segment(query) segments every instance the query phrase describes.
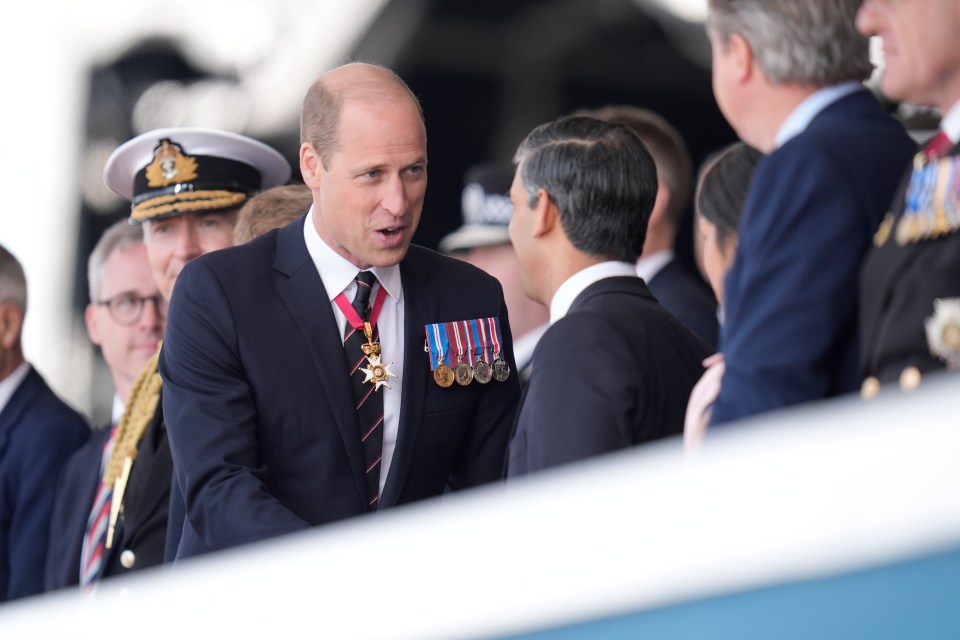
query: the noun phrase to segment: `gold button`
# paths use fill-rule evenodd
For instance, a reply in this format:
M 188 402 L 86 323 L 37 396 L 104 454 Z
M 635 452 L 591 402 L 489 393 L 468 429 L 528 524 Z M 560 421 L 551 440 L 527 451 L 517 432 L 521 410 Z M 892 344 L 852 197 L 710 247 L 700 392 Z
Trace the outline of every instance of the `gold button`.
M 910 366 L 903 369 L 900 375 L 899 382 L 901 389 L 908 392 L 912 391 L 918 387 L 921 381 L 922 376 L 918 368 L 914 366 Z
M 870 400 L 878 395 L 881 386 L 879 380 L 874 376 L 870 376 L 863 381 L 860 392 L 861 396 L 864 400 Z
M 131 549 L 126 549 L 121 553 L 120 558 L 120 562 L 123 567 L 127 569 L 131 569 L 135 566 L 136 558 L 135 554 Z

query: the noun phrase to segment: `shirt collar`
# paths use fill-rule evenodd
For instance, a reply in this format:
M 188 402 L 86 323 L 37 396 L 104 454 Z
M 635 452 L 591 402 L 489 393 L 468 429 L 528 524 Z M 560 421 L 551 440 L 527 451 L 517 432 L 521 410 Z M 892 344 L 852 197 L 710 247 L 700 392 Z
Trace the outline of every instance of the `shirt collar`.
M 861 82 L 848 82 L 822 88 L 816 91 L 803 100 L 782 123 L 776 135 L 775 142 L 778 148 L 794 137 L 802 133 L 816 116 L 830 105 L 859 90 L 867 90 Z
M 940 127 L 954 144 L 960 143 L 960 101 L 957 101 L 942 117 Z
M 125 407 L 123 399 L 119 395 L 115 393 L 113 399 L 111 417 L 112 421 L 111 425 L 117 425 L 122 417 Z
M 331 302 L 353 283 L 360 269 L 338 254 L 319 236 L 313 221 L 313 206 L 311 206 L 304 223 L 304 237 L 309 255 L 321 276 L 328 298 Z M 399 264 L 387 267 L 374 267 L 370 268 L 391 299 L 397 304 L 402 298 L 402 288 Z
M 674 251 L 671 249 L 665 249 L 651 254 L 642 256 L 636 265 L 636 274 L 648 283 L 674 258 Z
M 554 323 L 566 315 L 570 307 L 579 294 L 592 284 L 600 280 L 611 277 L 625 276 L 636 277 L 636 265 L 628 262 L 608 261 L 592 265 L 576 273 L 570 277 L 557 289 L 550 303 L 550 324 Z

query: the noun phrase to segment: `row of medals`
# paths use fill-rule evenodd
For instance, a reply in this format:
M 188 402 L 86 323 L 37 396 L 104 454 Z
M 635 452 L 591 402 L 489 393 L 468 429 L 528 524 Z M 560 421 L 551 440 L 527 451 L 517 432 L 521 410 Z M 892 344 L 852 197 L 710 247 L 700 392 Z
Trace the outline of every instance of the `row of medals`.
M 492 366 L 480 357 L 473 366 L 464 360 L 462 355 L 459 356 L 457 365 L 453 368 L 449 367 L 440 356 L 438 360 L 438 364 L 433 373 L 435 382 L 441 387 L 448 388 L 455 382 L 462 386 L 468 385 L 474 380 L 484 385 L 494 379 L 500 382 L 506 381 L 510 374 L 510 368 L 506 361 L 497 352 L 494 356 Z

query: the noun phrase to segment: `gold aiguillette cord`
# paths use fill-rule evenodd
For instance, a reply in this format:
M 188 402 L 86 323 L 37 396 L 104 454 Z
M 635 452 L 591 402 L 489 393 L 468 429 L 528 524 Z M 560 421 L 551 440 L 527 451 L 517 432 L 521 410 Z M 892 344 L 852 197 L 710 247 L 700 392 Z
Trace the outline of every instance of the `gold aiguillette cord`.
M 111 506 L 106 543 L 105 545 L 107 549 L 112 548 L 112 544 L 115 532 L 116 525 L 122 505 L 126 486 L 132 466 L 133 460 L 129 455 L 124 460 L 120 476 L 115 481 Z

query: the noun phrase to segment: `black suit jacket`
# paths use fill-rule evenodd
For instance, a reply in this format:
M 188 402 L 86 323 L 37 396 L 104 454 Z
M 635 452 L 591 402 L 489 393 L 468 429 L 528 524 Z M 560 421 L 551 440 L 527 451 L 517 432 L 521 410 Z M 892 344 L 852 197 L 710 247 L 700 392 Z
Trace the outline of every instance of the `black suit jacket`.
M 60 472 L 67 459 L 89 439 L 90 430 L 84 418 L 58 398 L 39 374 L 31 368 L 0 414 L 0 602 L 42 592 L 51 518 Z
M 712 292 L 685 269 L 678 260 L 672 259 L 647 282 L 648 287 L 663 307 L 673 314 L 687 327 L 715 349 L 718 343 L 718 333 L 717 302 Z
M 125 494 L 122 514 L 119 518 L 111 547 L 105 550 L 100 578 L 127 574 L 161 564 L 164 560 L 164 546 L 167 529 L 172 477 L 172 463 L 160 403 L 139 444 L 137 458 L 132 467 Z M 110 433 L 110 428 L 97 432 L 66 464 L 61 475 L 51 528 L 50 549 L 44 579 L 45 589 L 49 590 L 78 585 L 82 546 L 88 519 L 101 479 L 102 452 Z M 120 560 L 126 551 L 126 566 Z
M 171 304 L 159 368 L 164 380 L 164 406 L 179 486 L 183 491 L 187 515 L 177 557 L 186 557 L 250 542 L 366 513 L 367 498 L 357 417 L 339 330 L 320 277 L 305 246 L 302 220 L 247 244 L 209 254 L 189 263 L 179 276 Z M 507 346 L 511 342 L 503 295 L 497 280 L 464 263 L 413 245 L 400 265 L 404 300 L 405 361 L 398 440 L 379 506 L 389 507 L 500 479 L 509 430 L 519 397 L 518 379 L 443 389 L 433 382 L 428 354 L 423 351 L 427 323 L 499 316 Z M 512 347 L 506 355 L 513 364 Z
M 926 319 L 934 314 L 935 299 L 960 297 L 960 233 L 956 230 L 937 239 L 925 240 L 901 246 L 896 240 L 896 228 L 904 212 L 904 198 L 910 175 L 909 171 L 891 208 L 895 215 L 889 235 L 881 246 L 873 245 L 864 260 L 860 275 L 861 374 L 877 376 L 881 382 L 896 381 L 904 368 L 915 365 L 923 373 L 945 367 L 945 362 L 931 353 L 927 341 L 924 325 Z M 960 146 L 955 146 L 948 155 L 960 157 Z
M 550 327 L 538 343 L 534 356 L 532 373 L 523 398 L 509 452 L 508 475 L 516 476 L 682 433 L 686 404 L 693 386 L 703 372 L 702 360 L 714 351 L 658 303 L 640 277 L 611 277 L 592 284 L 578 296 L 565 316 Z

